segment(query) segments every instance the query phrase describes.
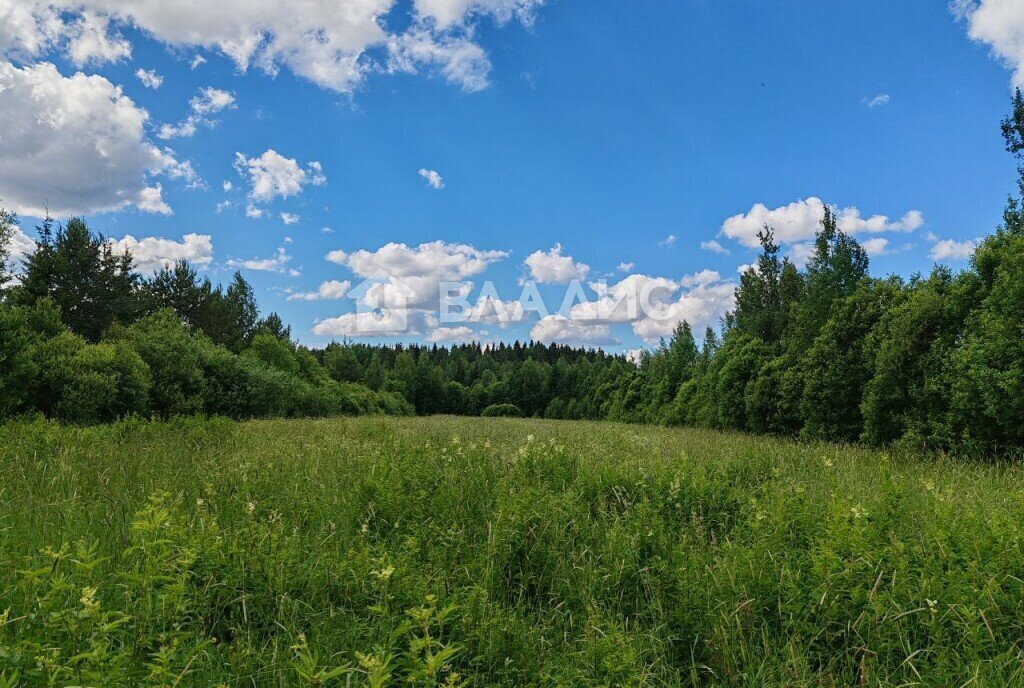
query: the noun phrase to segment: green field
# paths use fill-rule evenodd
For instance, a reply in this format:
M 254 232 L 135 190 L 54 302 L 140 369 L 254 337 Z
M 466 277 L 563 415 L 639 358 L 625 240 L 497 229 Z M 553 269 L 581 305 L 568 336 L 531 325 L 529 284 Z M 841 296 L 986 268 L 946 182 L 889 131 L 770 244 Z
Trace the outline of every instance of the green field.
M 798 444 L 737 435 L 596 423 L 435 417 L 233 422 L 195 420 L 74 428 L 41 422 L 0 428 L 0 686 L 568 685 L 825 686 L 873 685 L 996 686 L 1024 684 L 1024 470 L 935 459 L 923 461 L 854 448 Z

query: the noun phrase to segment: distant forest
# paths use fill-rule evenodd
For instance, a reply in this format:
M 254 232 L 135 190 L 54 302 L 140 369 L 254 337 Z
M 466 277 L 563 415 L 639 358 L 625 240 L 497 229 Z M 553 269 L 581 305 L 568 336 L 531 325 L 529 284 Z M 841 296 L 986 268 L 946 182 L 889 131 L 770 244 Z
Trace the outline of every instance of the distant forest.
M 762 255 L 741 276 L 734 307 L 717 330 L 709 328 L 698 343 L 688 323 L 679 323 L 671 340 L 633 362 L 601 351 L 535 343 L 441 347 L 334 343 L 320 351 L 297 345 L 276 313 L 260 318 L 251 288 L 239 273 L 226 287 L 212 284 L 184 262 L 144 279 L 135 273 L 131 255 L 113 253 L 108 242 L 79 219 L 40 227 L 36 248 L 14 281 L 0 252 L 0 418 L 35 413 L 75 423 L 99 423 L 128 416 L 221 415 L 237 418 L 373 413 L 503 415 L 681 425 L 826 440 L 945 450 L 992 456 L 1019 456 L 1024 448 L 1024 112 L 1024 98 L 1018 90 L 1002 127 L 1007 149 L 1020 163 L 1017 194 L 1009 197 L 1000 227 L 980 244 L 968 269 L 958 273 L 937 266 L 928 276 L 872 278 L 865 249 L 838 228 L 833 212 L 826 210 L 809 260 L 802 269 L 780 255 L 771 226 L 761 232 Z M 0 216 L 0 247 L 7 245 L 17 218 L 6 212 Z

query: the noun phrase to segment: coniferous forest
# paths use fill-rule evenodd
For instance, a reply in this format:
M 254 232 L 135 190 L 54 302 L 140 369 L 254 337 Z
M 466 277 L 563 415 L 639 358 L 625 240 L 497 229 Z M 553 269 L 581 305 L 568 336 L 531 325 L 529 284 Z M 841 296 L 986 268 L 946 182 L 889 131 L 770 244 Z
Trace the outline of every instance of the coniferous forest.
M 145 278 L 135 272 L 131 255 L 114 253 L 106 239 L 78 218 L 40 226 L 35 250 L 19 268 L 7 263 L 0 273 L 0 417 L 37 413 L 71 423 L 98 423 L 134 415 L 162 417 L 201 414 L 239 418 L 377 413 L 488 415 L 607 420 L 707 428 L 990 456 L 1018 456 L 1024 446 L 1024 101 L 1018 90 L 1002 129 L 1007 151 L 1020 162 L 1018 189 L 1007 200 L 1001 225 L 978 246 L 969 268 L 959 273 L 937 265 L 929 275 L 872 277 L 865 249 L 837 227 L 837 218 L 826 209 L 810 258 L 802 269 L 783 256 L 769 225 L 761 231 L 761 256 L 741 276 L 734 307 L 718 328 L 695 334 L 684 321 L 671 339 L 636 362 L 600 351 L 537 343 L 435 346 L 335 343 L 320 351 L 297 345 L 276 313 L 260 317 L 251 286 L 237 272 L 228 286 L 214 285 L 184 261 Z M 18 219 L 6 212 L 0 218 L 0 246 L 6 246 Z

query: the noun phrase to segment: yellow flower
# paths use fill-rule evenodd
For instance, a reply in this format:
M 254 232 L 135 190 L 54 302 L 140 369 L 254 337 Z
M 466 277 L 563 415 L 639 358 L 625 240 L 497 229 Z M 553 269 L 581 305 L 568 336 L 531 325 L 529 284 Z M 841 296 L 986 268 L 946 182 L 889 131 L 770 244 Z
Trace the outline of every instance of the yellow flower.
M 81 605 L 90 611 L 98 609 L 99 605 L 96 599 L 97 588 L 91 586 L 83 588 L 80 600 Z

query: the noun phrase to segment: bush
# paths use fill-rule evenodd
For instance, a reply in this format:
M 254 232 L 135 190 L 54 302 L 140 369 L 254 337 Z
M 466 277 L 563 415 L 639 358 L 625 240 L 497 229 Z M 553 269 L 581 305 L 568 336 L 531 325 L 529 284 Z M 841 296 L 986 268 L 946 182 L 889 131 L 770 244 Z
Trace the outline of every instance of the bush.
M 493 404 L 487 407 L 481 412 L 481 416 L 486 417 L 522 417 L 522 411 L 514 404 L 505 403 L 503 404 Z
M 130 346 L 123 342 L 87 345 L 79 350 L 71 359 L 66 359 L 68 366 L 63 373 L 64 386 L 56 408 L 56 416 L 63 420 L 78 423 L 96 423 L 107 422 L 133 415 L 146 414 L 149 404 L 150 372 L 145 362 Z
M 167 308 L 144 318 L 115 334 L 115 339 L 122 338 L 132 345 L 149 367 L 152 375 L 152 386 L 151 395 L 153 412 L 163 417 L 194 414 L 202 411 L 204 380 L 201 363 L 202 338 L 189 332 L 174 312 Z

